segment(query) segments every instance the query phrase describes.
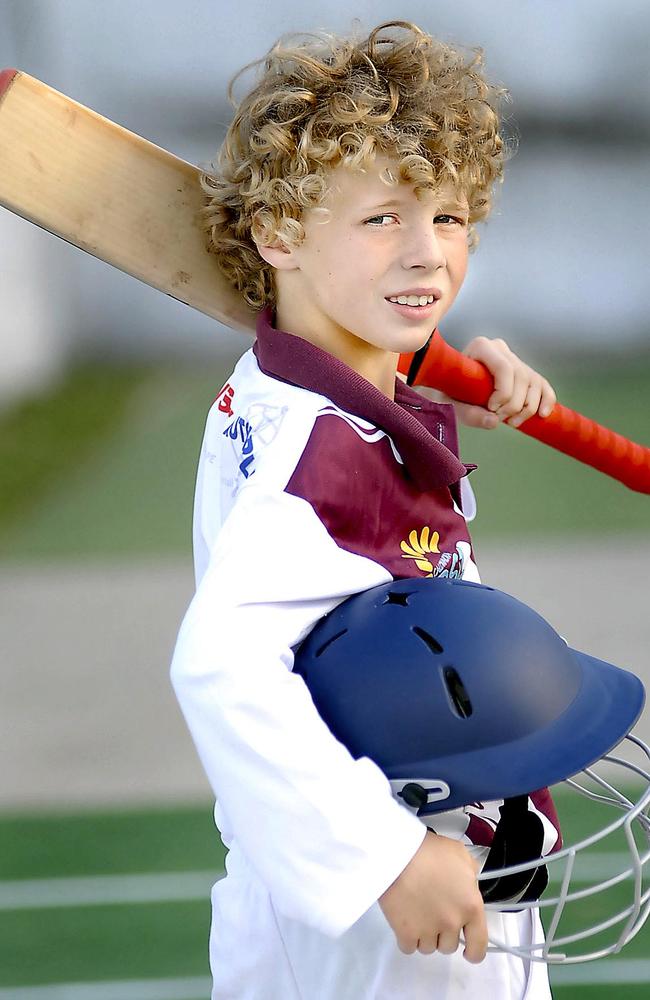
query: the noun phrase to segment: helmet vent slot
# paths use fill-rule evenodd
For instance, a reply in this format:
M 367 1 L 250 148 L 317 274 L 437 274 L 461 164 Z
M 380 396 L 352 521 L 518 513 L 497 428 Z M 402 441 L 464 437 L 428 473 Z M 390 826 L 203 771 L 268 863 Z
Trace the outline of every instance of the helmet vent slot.
M 464 719 L 470 717 L 473 710 L 469 696 L 459 675 L 453 667 L 445 667 L 443 670 L 443 677 L 452 705 L 459 717 Z
M 390 604 L 402 606 L 408 606 L 408 599 L 411 595 L 412 592 L 394 591 L 396 592 L 389 592 L 384 601 L 383 604 Z
M 340 631 L 334 635 L 328 638 L 325 643 L 317 649 L 315 653 L 315 657 L 320 657 L 325 650 L 338 639 L 342 636 L 347 633 L 348 629 L 346 628 Z
M 433 653 L 438 654 L 442 653 L 444 651 L 442 645 L 432 636 L 424 630 L 417 626 L 413 626 L 412 630 L 425 644 Z

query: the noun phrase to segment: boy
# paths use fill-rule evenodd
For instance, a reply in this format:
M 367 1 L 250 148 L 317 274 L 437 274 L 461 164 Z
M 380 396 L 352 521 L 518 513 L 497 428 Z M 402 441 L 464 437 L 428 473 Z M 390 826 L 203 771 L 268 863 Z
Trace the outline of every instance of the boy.
M 454 300 L 464 279 L 474 223 L 486 217 L 504 159 L 496 109 L 502 93 L 482 78 L 479 55 L 468 60 L 406 21 L 377 27 L 364 42 L 331 38 L 286 48 L 279 41 L 266 58 L 262 80 L 241 103 L 221 149 L 218 170 L 206 179 L 206 227 L 224 273 L 258 313 L 256 344 L 240 360 L 209 412 L 198 471 L 194 517 L 196 592 L 181 626 L 171 668 L 173 685 L 218 801 L 214 815 L 228 849 L 227 877 L 214 886 L 210 952 L 215 1000 L 359 1000 L 473 997 L 485 990 L 508 1000 L 549 997 L 544 966 L 486 950 L 488 926 L 513 945 L 535 933 L 528 914 L 485 915 L 467 837 L 435 836 L 391 796 L 389 784 L 371 760 L 353 760 L 322 723 L 301 679 L 292 673 L 293 650 L 319 619 L 349 595 L 398 577 L 447 575 L 478 579 L 464 512 L 472 497 L 458 452 L 452 405 L 428 400 L 395 378 L 398 355 L 421 349 Z M 548 383 L 521 363 L 502 342 L 478 338 L 467 351 L 490 366 L 497 382 L 490 410 L 465 409 L 470 422 L 518 421 L 551 411 L 555 397 Z M 550 844 L 557 835 L 551 809 L 547 820 Z

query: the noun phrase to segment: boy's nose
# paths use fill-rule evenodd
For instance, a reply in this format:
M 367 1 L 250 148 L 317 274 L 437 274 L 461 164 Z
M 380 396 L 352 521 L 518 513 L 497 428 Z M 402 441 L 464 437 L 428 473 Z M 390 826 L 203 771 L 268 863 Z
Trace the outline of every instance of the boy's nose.
M 438 269 L 446 266 L 446 256 L 441 242 L 434 231 L 417 234 L 410 240 L 404 255 L 404 265 L 410 267 L 417 266 L 426 267 L 430 269 Z

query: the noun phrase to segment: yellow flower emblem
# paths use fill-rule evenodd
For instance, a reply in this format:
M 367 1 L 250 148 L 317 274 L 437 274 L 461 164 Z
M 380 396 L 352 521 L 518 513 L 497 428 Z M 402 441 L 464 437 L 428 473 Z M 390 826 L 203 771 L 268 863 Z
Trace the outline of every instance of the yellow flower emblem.
M 417 529 L 413 529 L 409 535 L 408 543 L 402 539 L 400 546 L 403 553 L 402 558 L 414 559 L 417 567 L 429 576 L 433 576 L 433 565 L 426 557 L 426 553 L 439 553 L 438 543 L 439 539 L 439 532 L 435 531 L 430 534 L 430 528 L 425 526 L 418 537 Z

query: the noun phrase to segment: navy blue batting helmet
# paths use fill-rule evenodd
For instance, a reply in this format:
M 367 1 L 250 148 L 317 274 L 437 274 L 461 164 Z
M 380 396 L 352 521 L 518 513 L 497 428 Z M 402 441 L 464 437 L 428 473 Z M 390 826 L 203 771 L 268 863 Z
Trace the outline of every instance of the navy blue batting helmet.
M 395 581 L 355 595 L 340 604 L 315 626 L 296 652 L 294 668 L 306 681 L 318 712 L 334 734 L 355 757 L 368 756 L 392 779 L 428 779 L 431 785 L 417 815 L 456 808 L 473 802 L 515 797 L 561 781 L 599 759 L 628 734 L 645 704 L 643 684 L 635 675 L 570 647 L 547 621 L 525 604 L 494 588 L 461 580 L 420 578 Z
M 638 933 L 650 914 L 650 886 L 646 885 L 650 854 L 650 747 L 630 732 L 644 705 L 644 687 L 635 675 L 570 647 L 541 616 L 515 598 L 489 587 L 455 579 L 418 578 L 394 581 L 348 598 L 316 625 L 296 652 L 294 669 L 303 676 L 321 717 L 354 757 L 371 757 L 391 781 L 392 792 L 436 832 L 453 811 L 466 812 L 503 799 L 491 847 L 478 849 L 483 861 L 478 883 L 487 908 L 495 910 L 546 908 L 549 931 L 525 944 L 490 938 L 490 947 L 529 960 L 553 963 L 585 961 L 616 953 Z M 576 844 L 547 848 L 541 818 L 528 808 L 528 795 L 561 781 L 597 812 L 614 811 L 616 818 Z M 620 874 L 598 873 L 588 889 L 574 871 L 591 850 L 610 849 L 615 843 Z M 636 802 L 613 784 L 612 767 L 628 782 L 645 782 Z M 608 895 L 613 883 L 629 887 L 625 903 Z M 547 867 L 563 891 L 546 893 Z M 608 752 L 624 740 L 628 757 Z M 603 922 L 599 906 L 616 911 Z M 611 929 L 612 941 L 604 942 L 603 931 Z

